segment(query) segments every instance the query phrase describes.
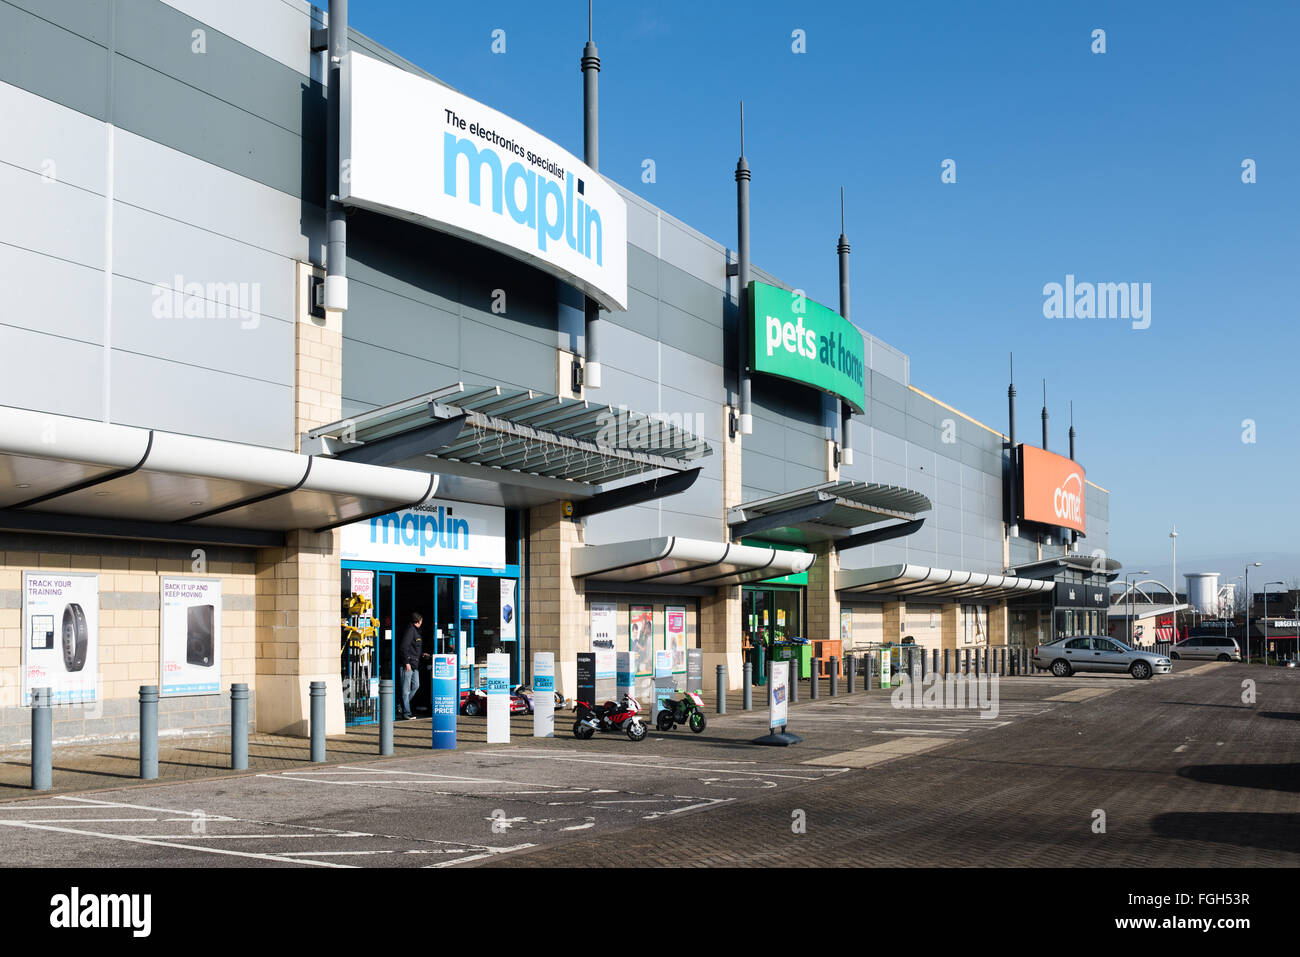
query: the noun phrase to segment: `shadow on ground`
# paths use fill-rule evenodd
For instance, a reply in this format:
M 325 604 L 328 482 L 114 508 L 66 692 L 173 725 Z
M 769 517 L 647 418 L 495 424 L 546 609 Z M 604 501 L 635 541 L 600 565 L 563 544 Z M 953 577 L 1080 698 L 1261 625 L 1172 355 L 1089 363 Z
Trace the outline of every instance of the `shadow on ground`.
M 1286 764 L 1237 764 L 1189 765 L 1178 769 L 1178 776 L 1203 783 L 1293 792 L 1300 792 L 1300 764 L 1290 763 Z
M 1160 814 L 1151 819 L 1150 825 L 1153 833 L 1161 837 L 1183 840 L 1198 840 L 1243 847 L 1253 847 L 1300 854 L 1300 814 L 1272 813 L 1189 812 Z

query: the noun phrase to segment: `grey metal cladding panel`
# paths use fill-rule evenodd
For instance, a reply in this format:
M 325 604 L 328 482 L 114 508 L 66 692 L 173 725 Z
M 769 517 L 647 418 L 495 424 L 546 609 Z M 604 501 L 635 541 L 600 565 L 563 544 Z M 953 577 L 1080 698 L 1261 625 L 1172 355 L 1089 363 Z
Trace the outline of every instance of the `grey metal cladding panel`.
M 958 453 L 963 464 L 977 469 L 984 470 L 986 465 L 984 452 L 977 447 L 965 441 L 959 441 L 957 445 Z
M 660 262 L 653 254 L 633 245 L 629 245 L 628 252 L 627 279 L 630 291 L 634 289 L 658 299 Z
M 120 69 L 123 57 L 157 71 L 156 83 L 173 79 L 320 145 L 323 158 L 326 113 L 323 107 L 323 88 L 307 79 L 303 74 L 156 0 L 116 0 L 117 12 L 115 47 L 119 57 L 114 69 Z M 192 50 L 192 30 L 204 27 L 206 53 L 197 54 Z M 314 95 L 316 106 L 305 108 L 304 95 Z
M 672 263 L 660 260 L 659 273 L 659 297 L 662 301 L 719 329 L 723 327 L 727 295 L 723 288 L 717 287 L 703 281 L 696 276 L 675 267 Z
M 725 541 L 725 532 L 724 523 L 719 514 L 712 517 L 702 515 L 674 513 L 666 507 L 661 512 L 661 535 L 673 535 L 712 541 Z
M 110 0 L 0 0 L 0 6 L 7 5 L 18 8 L 97 44 L 104 46 L 108 44 Z
M 632 199 L 627 204 L 627 229 L 629 264 L 629 280 L 631 276 L 631 260 L 634 251 L 644 255 L 655 256 L 658 248 L 658 214 Z
M 659 254 L 663 261 L 717 289 L 720 296 L 726 285 L 726 261 L 723 253 L 712 244 L 682 228 L 670 219 L 661 217 L 659 228 Z M 665 273 L 661 273 L 661 284 L 670 281 Z M 667 288 L 662 284 L 661 291 Z
M 786 429 L 785 434 L 785 458 L 789 462 L 821 470 L 824 474 L 826 453 L 825 438 L 813 436 L 796 429 Z
M 909 442 L 932 452 L 936 447 L 941 447 L 940 435 L 933 424 L 909 415 L 905 419 L 906 436 Z
M 602 404 L 613 406 L 626 405 L 630 411 L 642 412 L 658 410 L 660 404 L 658 386 L 656 381 L 637 375 L 615 366 L 610 366 L 603 369 L 603 381 L 598 397 L 592 400 Z M 650 372 L 655 372 L 652 365 Z
M 885 405 L 872 405 L 868 410 L 868 420 L 877 433 L 891 437 L 901 442 L 907 433 L 907 417 L 903 412 Z
M 294 132 L 123 57 L 117 57 L 113 74 L 114 122 L 125 129 L 295 196 L 321 196 L 324 190 L 323 164 L 318 161 L 324 142 L 311 142 Z M 319 87 L 310 87 L 295 72 L 276 64 L 288 76 L 298 77 L 303 113 L 320 112 L 323 118 L 324 106 Z
M 633 331 L 652 340 L 659 340 L 659 301 L 646 293 L 629 286 L 628 291 L 628 309 L 620 312 L 601 312 L 602 330 L 614 326 Z M 604 344 L 607 336 L 601 335 L 601 362 L 605 363 Z
M 780 425 L 765 419 L 755 419 L 752 434 L 743 437 L 742 444 L 743 455 L 752 451 L 780 459 L 784 457 L 785 451 L 785 441 L 784 430 Z
M 699 434 L 715 445 L 715 453 L 702 461 L 711 463 L 722 459 L 717 445 L 722 440 L 723 424 L 720 405 L 697 396 L 666 385 L 668 376 L 664 376 L 660 384 L 660 400 L 655 411 L 668 416 L 670 421 L 695 434 Z M 665 356 L 665 367 L 669 363 Z
M 742 477 L 743 487 L 742 502 L 772 496 L 792 489 L 781 487 L 784 479 L 784 460 L 778 456 L 766 455 L 746 448 L 742 448 Z
M 112 389 L 111 420 L 116 423 L 291 450 L 297 441 L 293 431 L 293 387 L 273 384 L 189 365 L 114 350 L 111 361 L 111 373 L 113 383 L 148 383 L 148 388 L 122 387 Z
M 350 401 L 373 406 L 382 406 L 408 398 L 423 391 L 430 391 L 458 381 L 462 375 L 455 365 L 435 362 L 398 351 L 380 348 L 367 343 L 345 338 L 342 343 L 343 371 L 342 393 L 345 403 Z
M 906 355 L 878 340 L 873 337 L 870 343 L 870 368 L 906 386 L 908 381 L 907 360 Z
M 689 489 L 683 492 L 660 500 L 665 513 L 672 512 L 690 515 L 707 516 L 717 519 L 723 513 L 722 486 L 720 478 L 701 475 Z
M 785 487 L 779 491 L 791 491 L 808 487 L 822 483 L 826 480 L 824 461 L 818 463 L 817 467 L 811 467 L 805 464 L 796 462 L 785 462 Z
M 466 320 L 461 327 L 461 365 L 464 381 L 507 384 L 547 392 L 554 392 L 556 370 L 556 352 L 554 347 L 533 342 L 508 331 L 497 329 L 480 322 Z
M 378 288 L 359 278 L 349 276 L 349 308 L 343 315 L 343 333 L 345 340 L 354 339 L 397 352 L 457 366 L 460 353 L 461 320 L 458 315 Z
M 254 298 L 238 299 L 237 310 L 216 298 L 199 299 L 205 315 L 194 319 L 177 312 L 173 303 L 171 315 L 158 316 L 154 310 L 173 296 L 167 292 L 155 293 L 155 287 L 147 282 L 115 275 L 112 284 L 112 345 L 115 350 L 163 359 L 195 367 L 293 388 L 295 380 L 294 355 L 294 323 L 257 311 Z M 123 387 L 148 393 L 154 390 L 149 380 L 125 383 L 114 380 L 114 393 Z M 184 298 L 180 304 L 182 308 L 195 306 L 195 299 Z M 154 393 L 156 401 L 166 401 L 166 393 Z M 292 273 L 288 262 L 282 265 L 287 278 Z
M 659 345 L 655 339 L 618 325 L 602 325 L 600 350 L 602 366 L 607 369 L 631 373 L 645 379 L 657 379 L 659 374 Z M 597 401 L 615 404 L 626 400 L 617 396 L 609 383 L 603 382 L 601 389 L 592 394 Z M 638 389 L 638 396 L 644 393 Z
M 358 209 L 350 212 L 348 218 L 348 255 L 347 272 L 351 279 L 458 315 L 461 298 L 461 261 L 467 250 L 467 244 L 413 224 Z
M 884 404 L 896 410 L 906 411 L 909 391 L 905 386 L 879 373 L 872 371 L 870 378 L 870 392 L 869 397 L 872 404 Z
M 0 324 L 0 355 L 23 359 L 7 363 L 6 375 L 0 377 L 0 405 L 91 419 L 101 419 L 103 414 L 103 350 L 101 346 Z
M 659 340 L 664 343 L 721 367 L 724 360 L 724 339 L 721 327 L 702 323 L 698 317 L 683 312 L 665 302 L 659 303 Z
M 724 396 L 723 366 L 681 352 L 667 345 L 661 345 L 661 381 L 666 391 L 670 389 L 690 395 L 690 409 L 702 412 L 708 410 L 710 420 L 715 422 L 715 428 L 720 428 L 720 412 Z M 665 394 L 664 401 L 670 411 L 676 410 Z
M 104 328 L 102 308 L 87 308 L 87 304 L 101 302 L 103 295 L 103 271 L 0 242 L 0 323 L 94 344 L 102 344 Z
M 94 41 L 44 19 L 5 0 L 0 0 L 0 80 L 101 120 L 106 116 L 107 98 L 104 91 L 108 57 L 106 49 Z M 81 29 L 86 33 L 107 33 L 107 10 L 104 0 L 96 0 L 86 11 Z M 63 0 L 49 9 L 61 20 L 78 21 L 73 0 Z M 25 5 L 44 10 L 46 6 L 26 0 Z
M 959 487 L 964 483 L 975 482 L 975 489 L 982 489 L 977 472 L 962 467 L 959 461 L 951 457 L 955 451 L 954 445 L 941 442 L 937 449 L 935 458 L 936 474 L 942 481 L 951 483 Z
M 101 196 L 57 182 L 44 183 L 33 173 L 0 163 L 0 193 L 5 199 L 4 211 L 0 218 L 0 242 L 94 268 L 102 268 L 104 263 L 105 201 Z
M 594 545 L 658 537 L 660 533 L 661 523 L 659 510 L 653 504 L 627 507 L 588 518 L 584 539 L 585 544 Z
M 930 399 L 910 389 L 905 392 L 905 411 L 909 415 L 931 424 L 937 424 L 941 418 L 950 414 Z M 941 411 L 943 416 L 939 416 Z
M 874 457 L 877 462 L 887 462 L 901 467 L 906 463 L 906 444 L 904 440 L 895 435 L 873 428 Z M 875 481 L 879 482 L 884 481 L 877 477 Z

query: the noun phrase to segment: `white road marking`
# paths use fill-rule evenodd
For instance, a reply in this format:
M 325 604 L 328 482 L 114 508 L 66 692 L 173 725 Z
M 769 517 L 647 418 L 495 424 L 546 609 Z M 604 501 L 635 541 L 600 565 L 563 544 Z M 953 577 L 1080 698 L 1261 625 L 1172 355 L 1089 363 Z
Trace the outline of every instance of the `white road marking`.
M 225 855 L 269 861 L 273 862 L 309 864 L 326 867 L 347 867 L 351 865 L 286 857 L 270 854 L 266 854 L 192 845 L 178 842 L 174 840 L 160 840 L 46 825 L 29 824 L 25 822 L 9 821 L 0 821 L 0 826 L 18 827 L 83 836 L 150 846 L 167 847 L 211 854 Z
M 646 770 L 677 770 L 695 773 L 702 772 L 713 772 L 731 774 L 739 774 L 762 775 L 766 777 L 787 778 L 795 780 L 819 780 L 821 775 L 809 776 L 805 774 L 782 774 L 767 770 L 748 771 L 735 768 L 715 768 L 651 763 L 644 764 L 625 760 L 569 757 L 549 752 L 540 752 L 532 753 L 520 751 L 515 752 L 517 756 L 603 765 L 614 765 L 626 768 L 638 768 Z

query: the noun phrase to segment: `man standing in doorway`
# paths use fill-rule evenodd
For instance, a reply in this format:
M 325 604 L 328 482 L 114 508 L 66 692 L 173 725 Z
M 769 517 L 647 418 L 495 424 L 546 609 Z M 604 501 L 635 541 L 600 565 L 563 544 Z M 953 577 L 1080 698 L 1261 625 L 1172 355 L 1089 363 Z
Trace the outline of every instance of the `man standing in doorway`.
M 420 630 L 423 622 L 422 615 L 417 612 L 412 615 L 412 620 L 405 633 L 399 646 L 399 658 L 401 670 L 401 690 L 399 719 L 410 719 L 414 717 L 411 710 L 411 700 L 418 689 L 420 683 L 419 672 L 422 638 Z

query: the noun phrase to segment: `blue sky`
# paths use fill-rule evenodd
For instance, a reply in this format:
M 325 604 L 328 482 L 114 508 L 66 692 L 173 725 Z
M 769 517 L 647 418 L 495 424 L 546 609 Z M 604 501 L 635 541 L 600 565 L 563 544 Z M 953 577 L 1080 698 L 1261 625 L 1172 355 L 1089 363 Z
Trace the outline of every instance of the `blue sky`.
M 595 36 L 601 55 L 601 171 L 720 242 L 735 242 L 734 166 L 738 153 L 738 101 L 744 98 L 752 182 L 754 262 L 824 303 L 835 305 L 839 186 L 847 188 L 848 235 L 853 247 L 853 319 L 911 356 L 912 383 L 1005 432 L 1008 351 L 1015 350 L 1021 431 L 1037 439 L 1042 378 L 1047 377 L 1052 447 L 1063 452 L 1072 399 L 1080 458 L 1092 479 L 1111 491 L 1111 549 L 1129 569 L 1169 561 L 1169 524 L 1178 523 L 1180 570 L 1228 570 L 1229 556 L 1267 554 L 1268 579 L 1300 575 L 1293 477 L 1300 473 L 1300 295 L 1300 74 L 1292 46 L 1300 28 L 1300 3 L 872 3 L 628 4 L 596 1 Z M 445 4 L 416 0 L 369 0 L 351 5 L 352 25 L 463 91 L 581 154 L 581 49 L 587 35 L 585 2 Z M 1079 281 L 1151 283 L 1151 327 L 1137 331 L 1124 319 L 1044 319 L 1042 287 L 1069 274 Z M 494 29 L 505 30 L 506 53 L 490 52 Z M 1241 163 L 1255 160 L 1257 183 L 1243 184 Z M 656 161 L 656 183 L 640 181 L 645 158 Z M 940 182 L 945 159 L 956 162 L 956 183 Z M 795 29 L 805 30 L 807 53 L 791 52 Z M 1097 28 L 1105 29 L 1106 53 L 1090 51 Z M 1255 442 L 1242 442 L 1245 419 L 1254 421 Z

